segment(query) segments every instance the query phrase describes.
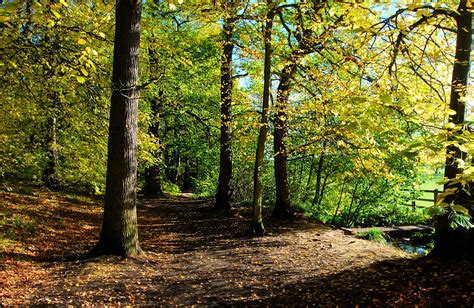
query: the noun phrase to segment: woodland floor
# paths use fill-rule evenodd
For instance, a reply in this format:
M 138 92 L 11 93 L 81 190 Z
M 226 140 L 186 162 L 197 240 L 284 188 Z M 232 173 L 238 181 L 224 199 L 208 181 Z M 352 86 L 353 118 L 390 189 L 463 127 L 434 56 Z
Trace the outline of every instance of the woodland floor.
M 98 239 L 101 217 L 101 201 L 86 197 L 55 193 L 40 189 L 31 189 L 27 192 L 0 192 L 1 218 L 0 302 L 1 306 L 17 304 L 113 304 L 152 305 L 156 304 L 211 305 L 261 305 L 265 304 L 338 306 L 355 305 L 369 305 L 474 306 L 474 266 L 462 263 L 443 263 L 429 258 L 415 258 L 393 247 L 355 238 L 337 230 L 299 218 L 283 223 L 267 222 L 268 236 L 260 238 L 246 238 L 244 234 L 249 224 L 244 211 L 235 211 L 229 216 L 212 212 L 210 200 L 197 200 L 188 195 L 150 200 L 142 200 L 139 205 L 139 228 L 141 245 L 146 253 L 138 258 L 102 257 L 84 261 L 66 261 L 63 257 L 85 253 Z

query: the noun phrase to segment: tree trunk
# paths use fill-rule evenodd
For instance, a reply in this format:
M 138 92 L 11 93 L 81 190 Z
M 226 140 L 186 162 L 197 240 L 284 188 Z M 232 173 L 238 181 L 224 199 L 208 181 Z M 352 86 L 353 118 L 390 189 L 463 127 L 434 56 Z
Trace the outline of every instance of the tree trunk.
M 449 116 L 449 122 L 454 124 L 459 125 L 464 123 L 465 110 L 466 105 L 464 99 L 467 93 L 467 87 L 469 75 L 471 47 L 472 39 L 472 14 L 467 7 L 467 0 L 461 0 L 455 19 L 457 26 L 457 32 L 456 49 L 452 80 L 450 103 L 450 108 L 457 113 Z M 461 259 L 474 260 L 474 229 L 469 230 L 459 227 L 453 230 L 449 225 L 449 213 L 438 217 L 435 230 L 433 255 L 451 259 Z M 455 145 L 451 145 L 447 147 L 447 155 L 444 176 L 448 179 L 454 179 L 458 174 L 462 172 L 458 165 L 458 159 L 465 158 L 465 154 Z M 470 214 L 473 215 L 473 210 L 472 191 L 474 191 L 472 183 L 470 184 L 471 196 L 462 190 L 460 184 L 453 184 L 448 182 L 444 187 L 445 192 L 448 188 L 456 188 L 457 192 L 446 197 L 444 201 L 447 203 L 453 203 L 465 206 L 470 210 Z
M 234 45 L 232 41 L 234 29 L 234 20 L 228 18 L 224 20 L 223 31 L 223 52 L 221 60 L 221 116 L 220 139 L 220 164 L 218 184 L 214 209 L 219 210 L 230 210 L 231 206 L 232 192 L 233 194 L 231 179 L 232 181 L 232 145 L 231 134 L 232 112 L 232 92 L 233 88 L 232 71 L 232 57 Z
M 272 216 L 278 219 L 289 219 L 292 215 L 288 181 L 287 166 L 287 157 L 285 141 L 287 129 L 287 115 L 286 110 L 288 103 L 291 80 L 296 70 L 296 63 L 290 63 L 283 69 L 278 89 L 276 107 L 276 115 L 274 133 L 274 168 L 276 195 L 276 201 Z
M 146 196 L 151 197 L 159 197 L 164 196 L 161 186 L 161 172 L 160 168 L 159 163 L 155 164 L 155 165 L 145 168 L 145 181 L 144 192 Z M 148 130 L 151 135 L 155 137 L 155 142 L 159 148 L 160 144 L 160 114 L 161 102 L 163 98 L 163 92 L 159 90 L 159 97 L 153 100 L 151 106 L 152 111 L 154 119 L 152 124 Z M 158 162 L 161 161 L 161 149 L 158 148 L 155 152 L 154 155 Z
M 137 88 L 140 33 L 141 1 L 135 0 L 118 0 L 116 6 L 116 17 L 111 106 L 109 129 L 105 204 L 102 229 L 99 241 L 90 254 L 94 256 L 107 254 L 127 256 L 137 254 L 141 252 L 138 239 L 138 231 L 136 209 L 136 191 L 137 169 L 136 149 L 137 145 L 137 120 L 139 92 Z
M 57 177 L 58 157 L 57 146 L 57 120 L 55 116 L 48 119 L 47 136 L 46 140 L 47 150 L 47 160 L 45 168 L 43 171 L 42 180 L 45 186 L 52 189 L 56 189 L 60 188 L 59 180 Z
M 182 177 L 182 181 L 181 190 L 184 192 L 188 192 L 192 191 L 193 185 L 192 179 L 193 175 L 193 173 L 191 167 L 191 161 L 189 157 L 185 157 L 184 162 L 184 171 Z
M 273 21 L 275 13 L 273 6 L 272 0 L 267 0 L 267 7 L 269 10 L 266 16 L 266 21 L 263 35 L 264 41 L 264 48 L 265 52 L 264 61 L 264 83 L 261 118 L 256 153 L 256 157 L 254 169 L 254 176 L 253 213 L 250 227 L 247 233 L 251 235 L 263 236 L 265 232 L 263 223 L 262 212 L 262 203 L 263 185 L 262 180 L 264 165 L 264 153 L 265 145 L 268 129 L 268 113 L 270 96 L 271 76 L 271 57 L 272 49 L 271 45 Z
M 178 150 L 176 149 L 172 149 L 170 154 L 169 150 L 165 152 L 165 159 L 166 167 L 165 171 L 166 179 L 170 182 L 177 185 L 178 183 L 178 173 L 180 166 L 180 154 Z
M 315 195 L 312 202 L 312 207 L 313 207 L 318 204 L 319 204 L 319 201 L 322 196 L 321 185 L 322 175 L 324 163 L 325 152 L 324 151 L 325 147 L 325 143 L 324 141 L 323 147 L 323 151 L 322 151 L 318 160 L 318 165 L 316 173 L 316 182 Z

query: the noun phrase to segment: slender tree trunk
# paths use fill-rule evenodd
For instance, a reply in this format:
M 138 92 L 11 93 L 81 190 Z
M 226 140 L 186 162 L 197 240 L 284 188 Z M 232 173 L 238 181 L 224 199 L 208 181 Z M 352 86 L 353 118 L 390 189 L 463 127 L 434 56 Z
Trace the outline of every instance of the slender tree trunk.
M 268 113 L 270 97 L 271 77 L 271 58 L 272 48 L 271 44 L 272 36 L 273 21 L 275 13 L 272 0 L 267 0 L 267 7 L 269 10 L 266 16 L 266 21 L 263 35 L 264 41 L 264 48 L 265 52 L 264 61 L 264 83 L 261 118 L 256 153 L 256 157 L 254 169 L 254 175 L 253 212 L 251 223 L 248 233 L 251 235 L 263 236 L 265 232 L 263 223 L 262 210 L 262 205 L 263 185 L 262 180 L 264 165 L 264 153 L 265 145 L 268 129 Z
M 288 181 L 287 164 L 286 142 L 287 122 L 287 108 L 291 83 L 291 80 L 296 70 L 296 63 L 291 63 L 283 69 L 277 93 L 276 111 L 276 115 L 274 133 L 274 168 L 276 195 L 276 201 L 272 216 L 278 219 L 289 219 L 292 215 Z
M 191 191 L 193 186 L 192 183 L 192 175 L 193 173 L 191 169 L 191 159 L 190 161 L 189 157 L 185 157 L 184 162 L 184 170 L 182 178 L 182 182 L 181 189 L 183 192 Z
M 177 185 L 178 183 L 178 173 L 180 166 L 180 154 L 178 150 L 176 149 L 172 149 L 171 152 L 167 151 L 165 153 L 166 170 L 165 174 L 168 181 L 172 183 Z
M 346 178 L 344 178 L 339 195 L 338 202 L 335 210 L 331 220 L 331 224 L 333 224 L 337 215 L 341 204 L 342 198 L 343 195 L 346 182 Z
M 461 0 L 456 16 L 457 32 L 456 49 L 452 80 L 450 103 L 450 108 L 457 113 L 449 116 L 449 122 L 454 124 L 459 125 L 464 123 L 465 110 L 466 105 L 464 99 L 467 93 L 467 87 L 469 75 L 472 38 L 472 14 L 467 7 L 467 0 Z M 439 217 L 436 223 L 436 229 L 434 239 L 434 248 L 431 254 L 438 256 L 451 259 L 465 259 L 474 261 L 474 230 L 470 230 L 460 227 L 453 229 L 449 226 L 449 213 Z M 465 159 L 465 155 L 456 145 L 451 145 L 447 147 L 447 155 L 444 176 L 448 179 L 454 179 L 462 171 L 458 165 L 458 159 Z M 472 193 L 474 189 L 472 182 L 470 185 L 471 195 L 464 192 L 459 184 L 453 184 L 448 182 L 444 187 L 445 191 L 450 188 L 458 189 L 455 194 L 449 195 L 445 198 L 445 202 L 466 206 L 470 210 L 470 214 L 473 215 L 473 204 Z M 454 135 L 458 132 L 452 132 Z
M 47 136 L 46 140 L 47 150 L 47 160 L 45 168 L 43 171 L 42 180 L 46 187 L 53 189 L 57 189 L 60 187 L 59 180 L 57 177 L 58 157 L 57 144 L 57 117 L 53 116 L 48 119 Z
M 145 168 L 145 181 L 144 192 L 146 196 L 151 197 L 157 197 L 164 196 L 161 186 L 161 172 L 159 163 L 155 164 L 155 165 Z M 154 155 L 158 162 L 161 161 L 161 149 L 159 149 L 160 143 L 160 112 L 161 104 L 163 97 L 163 92 L 159 90 L 159 97 L 153 100 L 151 106 L 152 111 L 154 120 L 152 125 L 148 129 L 149 133 L 155 138 L 155 142 L 158 147 L 154 154 Z
M 107 254 L 128 256 L 140 253 L 136 209 L 136 190 L 137 168 L 136 150 L 137 144 L 137 117 L 139 92 L 137 88 L 140 34 L 141 0 L 118 0 L 116 4 L 116 17 L 111 106 L 109 130 L 105 204 L 102 228 L 99 241 L 90 254 L 95 255 Z
M 321 191 L 321 184 L 324 161 L 324 157 L 325 157 L 324 151 L 322 151 L 318 160 L 318 165 L 316 173 L 316 180 L 315 195 L 313 199 L 312 204 L 313 208 L 317 203 L 318 205 L 318 200 L 320 199 Z
M 308 191 L 310 187 L 312 180 L 312 176 L 314 167 L 316 160 L 316 156 L 317 155 L 313 154 L 309 170 L 307 182 L 306 183 L 304 195 L 302 199 L 304 203 L 307 200 L 308 196 Z
M 221 60 L 221 117 L 220 140 L 220 166 L 217 192 L 215 197 L 216 201 L 214 208 L 217 210 L 230 210 L 233 191 L 232 186 L 232 144 L 231 135 L 232 113 L 232 92 L 233 88 L 232 69 L 232 58 L 234 45 L 232 41 L 234 30 L 234 20 L 229 18 L 225 18 L 223 28 L 223 52 Z

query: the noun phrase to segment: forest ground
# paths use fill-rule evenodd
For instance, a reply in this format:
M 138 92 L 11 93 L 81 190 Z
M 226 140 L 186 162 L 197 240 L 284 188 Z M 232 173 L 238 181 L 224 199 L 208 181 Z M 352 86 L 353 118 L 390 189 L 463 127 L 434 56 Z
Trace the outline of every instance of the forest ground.
M 305 304 L 326 306 L 345 305 L 375 305 L 466 306 L 471 307 L 474 303 L 474 266 L 463 263 L 448 263 L 426 258 L 415 258 L 393 247 L 356 238 L 341 231 L 309 221 L 301 217 L 285 222 L 267 222 L 268 235 L 261 238 L 250 238 L 243 236 L 249 223 L 245 210 L 236 210 L 229 216 L 211 211 L 211 201 L 194 199 L 189 195 L 140 201 L 138 209 L 140 241 L 145 254 L 136 258 L 104 257 L 88 260 L 73 260 L 69 258 L 86 252 L 97 240 L 101 222 L 102 201 L 94 198 L 47 191 L 43 189 L 35 188 L 23 191 L 0 192 L 1 216 L 0 305 L 24 304 L 126 304 L 243 305 L 281 304 L 293 306 Z

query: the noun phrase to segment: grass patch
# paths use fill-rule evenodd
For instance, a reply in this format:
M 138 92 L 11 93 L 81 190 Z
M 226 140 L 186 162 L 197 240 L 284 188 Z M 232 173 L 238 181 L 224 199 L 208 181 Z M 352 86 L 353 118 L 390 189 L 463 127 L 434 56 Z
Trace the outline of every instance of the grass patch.
M 357 234 L 357 237 L 365 239 L 379 243 L 383 244 L 387 244 L 387 236 L 384 232 L 374 228 L 375 229 L 371 229 L 365 232 L 361 232 Z

